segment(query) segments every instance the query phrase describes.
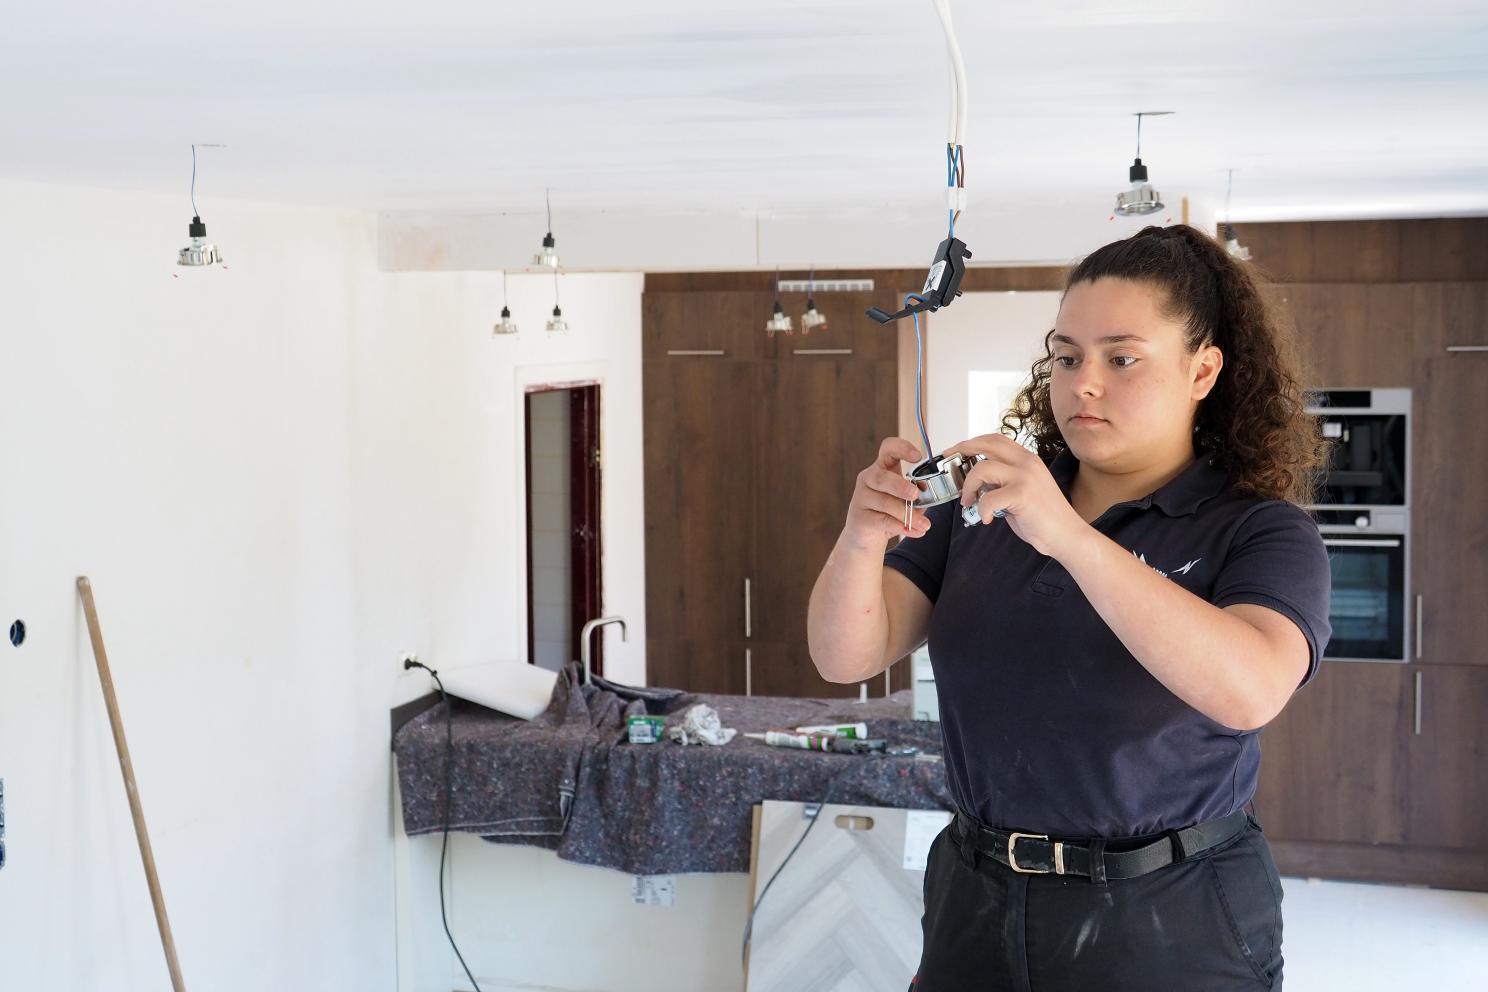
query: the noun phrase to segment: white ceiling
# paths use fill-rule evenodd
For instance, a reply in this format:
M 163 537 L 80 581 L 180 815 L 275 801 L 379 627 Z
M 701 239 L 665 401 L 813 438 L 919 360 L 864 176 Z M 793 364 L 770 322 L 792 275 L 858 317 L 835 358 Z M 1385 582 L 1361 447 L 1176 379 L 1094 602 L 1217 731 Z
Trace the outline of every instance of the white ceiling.
M 199 202 L 216 196 L 381 210 L 476 211 L 541 209 L 542 187 L 552 186 L 554 211 L 624 209 L 862 212 L 940 202 L 949 77 L 941 28 L 929 0 L 712 3 L 707 0 L 582 0 L 513 3 L 448 0 L 372 5 L 365 1 L 17 3 L 0 20 L 0 178 L 188 193 L 191 142 L 226 144 L 200 153 Z M 1235 167 L 1234 218 L 1488 214 L 1488 2 L 1303 0 L 1234 3 L 1146 0 L 1022 3 L 952 0 L 970 86 L 967 177 L 973 208 L 980 198 L 1109 206 L 1134 152 L 1134 110 L 1177 110 L 1143 125 L 1143 155 L 1157 187 L 1223 199 L 1225 169 Z

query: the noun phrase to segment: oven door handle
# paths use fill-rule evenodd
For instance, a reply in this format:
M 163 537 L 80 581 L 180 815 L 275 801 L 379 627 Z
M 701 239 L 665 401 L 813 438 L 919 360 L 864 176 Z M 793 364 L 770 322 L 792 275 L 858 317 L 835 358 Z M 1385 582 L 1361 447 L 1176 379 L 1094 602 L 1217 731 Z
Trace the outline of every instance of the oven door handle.
M 1359 547 L 1400 547 L 1402 543 L 1400 539 L 1330 539 L 1325 537 L 1322 542 L 1328 546 Z

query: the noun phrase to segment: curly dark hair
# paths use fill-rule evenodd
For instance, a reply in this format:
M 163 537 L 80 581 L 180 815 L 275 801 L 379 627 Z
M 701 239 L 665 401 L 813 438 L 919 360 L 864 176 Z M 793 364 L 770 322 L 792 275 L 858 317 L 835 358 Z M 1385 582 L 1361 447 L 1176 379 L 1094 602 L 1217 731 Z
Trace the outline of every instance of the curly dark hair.
M 1225 355 L 1216 385 L 1196 410 L 1194 425 L 1195 457 L 1210 451 L 1235 488 L 1262 498 L 1288 500 L 1301 506 L 1314 501 L 1328 449 L 1317 417 L 1307 413 L 1300 360 L 1291 328 L 1279 321 L 1261 292 L 1262 279 L 1253 266 L 1233 258 L 1215 239 L 1188 225 L 1148 226 L 1131 237 L 1106 245 L 1080 261 L 1070 273 L 1065 289 L 1103 278 L 1127 279 L 1159 288 L 1165 297 L 1164 316 L 1185 323 L 1188 355 L 1212 343 Z M 1031 379 L 1020 391 L 1002 422 L 1003 434 L 1031 436 L 1040 457 L 1047 462 L 1067 447 L 1052 411 L 1049 387 L 1053 363 L 1052 328 L 1045 340 L 1045 355 L 1032 365 Z

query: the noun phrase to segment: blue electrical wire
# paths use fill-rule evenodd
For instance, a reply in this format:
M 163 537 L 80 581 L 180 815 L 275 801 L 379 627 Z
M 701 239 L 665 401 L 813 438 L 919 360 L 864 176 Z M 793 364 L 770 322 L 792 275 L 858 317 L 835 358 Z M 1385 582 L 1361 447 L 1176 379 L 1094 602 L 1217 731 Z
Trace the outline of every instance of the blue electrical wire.
M 933 450 L 930 445 L 923 418 L 921 394 L 921 383 L 923 376 L 921 331 L 918 319 L 918 312 L 912 313 L 916 337 L 916 396 L 915 407 L 917 422 L 924 445 L 924 455 L 927 459 L 932 456 Z M 906 306 L 912 301 L 924 302 L 923 298 L 917 294 L 906 294 L 904 300 Z
M 957 186 L 957 171 L 959 167 L 961 150 L 960 146 L 954 146 L 947 144 L 947 188 L 953 188 Z M 948 236 L 954 237 L 955 210 L 948 208 Z

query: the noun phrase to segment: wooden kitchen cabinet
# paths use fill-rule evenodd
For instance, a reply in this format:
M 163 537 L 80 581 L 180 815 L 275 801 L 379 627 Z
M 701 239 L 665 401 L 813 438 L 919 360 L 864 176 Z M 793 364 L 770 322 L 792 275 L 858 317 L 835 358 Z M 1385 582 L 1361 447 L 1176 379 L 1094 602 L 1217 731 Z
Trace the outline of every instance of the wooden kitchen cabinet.
M 1414 291 L 1413 284 L 1297 283 L 1272 286 L 1269 291 L 1283 315 L 1294 323 L 1301 355 L 1310 374 L 1308 387 L 1409 387 L 1411 374 Z
M 1488 583 L 1488 351 L 1447 351 L 1449 347 L 1488 347 L 1488 284 L 1441 283 L 1416 288 L 1416 311 L 1420 327 L 1413 370 L 1414 401 L 1412 515 L 1415 550 L 1412 554 L 1413 618 L 1420 663 L 1452 665 L 1488 664 L 1488 610 L 1484 606 Z
M 857 473 L 874 460 L 881 439 L 898 433 L 898 335 L 865 317 L 871 294 L 821 293 L 815 301 L 830 321 L 827 331 L 767 337 L 763 327 L 772 309 L 772 294 L 755 291 L 647 291 L 643 305 L 644 449 L 646 472 L 647 675 L 649 683 L 702 691 L 779 695 L 857 697 L 858 686 L 829 683 L 819 677 L 806 649 L 806 614 L 812 587 L 839 534 Z M 783 296 L 783 305 L 797 322 L 806 305 L 804 294 Z M 684 657 L 675 655 L 686 643 L 695 648 Z M 696 650 L 711 638 L 719 647 Z M 730 671 L 703 670 L 714 663 Z
M 1410 804 L 1406 825 L 1406 840 L 1413 845 L 1479 851 L 1488 860 L 1488 728 L 1488 664 L 1412 666 L 1412 732 L 1409 739 Z
M 1296 693 L 1279 716 L 1261 731 L 1262 762 L 1254 807 L 1267 834 L 1275 839 L 1397 845 L 1405 840 L 1408 819 L 1411 721 L 1410 670 L 1402 664 L 1325 661 L 1314 681 Z

